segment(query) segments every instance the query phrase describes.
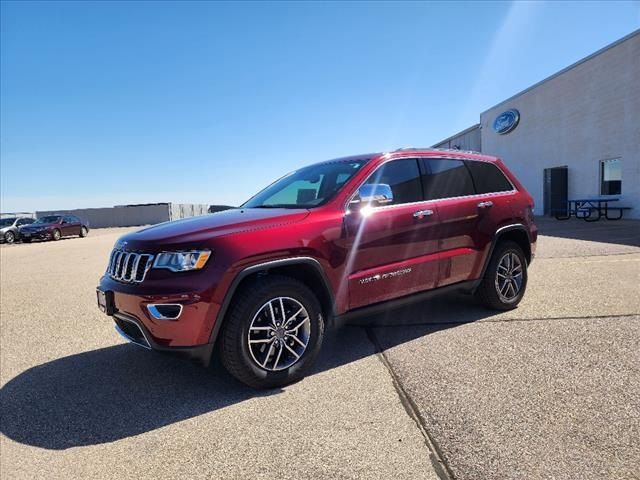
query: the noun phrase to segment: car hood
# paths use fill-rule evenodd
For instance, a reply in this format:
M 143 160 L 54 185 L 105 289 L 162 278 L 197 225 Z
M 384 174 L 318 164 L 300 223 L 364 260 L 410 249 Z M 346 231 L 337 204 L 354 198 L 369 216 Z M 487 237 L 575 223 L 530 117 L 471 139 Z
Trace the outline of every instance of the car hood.
M 31 224 L 19 227 L 21 231 L 26 230 L 38 230 L 51 227 L 58 224 L 50 223 L 45 223 L 47 224 L 41 223 L 43 224 Z
M 126 248 L 146 250 L 150 248 L 167 247 L 172 245 L 204 243 L 211 238 L 250 230 L 263 229 L 279 225 L 294 223 L 302 220 L 308 216 L 309 211 L 305 209 L 257 208 L 250 208 L 246 209 L 232 209 L 210 214 L 157 224 L 123 236 L 118 242 L 119 246 L 126 242 Z

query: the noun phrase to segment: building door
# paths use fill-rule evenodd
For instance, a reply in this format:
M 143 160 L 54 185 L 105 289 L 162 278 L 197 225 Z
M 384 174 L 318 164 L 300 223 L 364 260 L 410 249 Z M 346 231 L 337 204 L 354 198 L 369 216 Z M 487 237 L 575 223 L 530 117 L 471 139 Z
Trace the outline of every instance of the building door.
M 544 200 L 544 215 L 566 215 L 567 211 L 568 189 L 568 170 L 567 166 L 548 168 L 544 170 L 544 184 L 543 188 Z

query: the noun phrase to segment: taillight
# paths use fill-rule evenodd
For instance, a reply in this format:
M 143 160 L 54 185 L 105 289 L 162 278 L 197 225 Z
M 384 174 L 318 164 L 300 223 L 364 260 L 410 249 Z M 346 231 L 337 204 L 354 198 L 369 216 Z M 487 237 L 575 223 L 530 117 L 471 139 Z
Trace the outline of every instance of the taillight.
M 534 220 L 534 206 L 532 205 L 526 207 L 526 215 L 529 222 L 533 222 Z

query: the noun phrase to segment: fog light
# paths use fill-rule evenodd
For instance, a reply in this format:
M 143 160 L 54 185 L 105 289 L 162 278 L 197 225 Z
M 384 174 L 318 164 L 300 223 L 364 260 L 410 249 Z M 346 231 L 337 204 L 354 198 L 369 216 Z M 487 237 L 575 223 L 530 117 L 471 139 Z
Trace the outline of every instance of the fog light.
M 149 312 L 155 319 L 166 320 L 174 320 L 178 319 L 182 312 L 183 305 L 179 304 L 148 304 L 147 308 Z

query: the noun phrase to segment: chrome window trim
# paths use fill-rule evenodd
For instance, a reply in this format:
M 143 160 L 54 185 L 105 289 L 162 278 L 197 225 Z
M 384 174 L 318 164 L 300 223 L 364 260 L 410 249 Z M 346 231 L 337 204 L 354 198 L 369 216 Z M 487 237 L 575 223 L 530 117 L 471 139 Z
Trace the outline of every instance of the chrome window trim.
M 493 162 L 459 157 L 441 156 L 412 156 L 410 157 L 388 158 L 377 167 L 365 180 L 361 182 L 346 202 L 344 208 L 346 214 L 352 214 L 351 210 L 349 209 L 349 205 L 358 193 L 361 186 L 365 184 L 378 169 L 384 165 L 393 161 L 411 159 L 442 159 L 466 161 L 477 161 L 494 165 L 502 174 L 507 180 L 512 187 L 512 190 L 469 195 L 448 197 L 435 199 L 424 199 L 420 201 L 395 204 L 371 207 L 371 211 L 376 211 L 398 207 L 422 204 L 430 202 L 445 201 L 455 199 L 470 199 L 480 197 L 514 194 L 518 191 L 509 178 L 500 167 Z

